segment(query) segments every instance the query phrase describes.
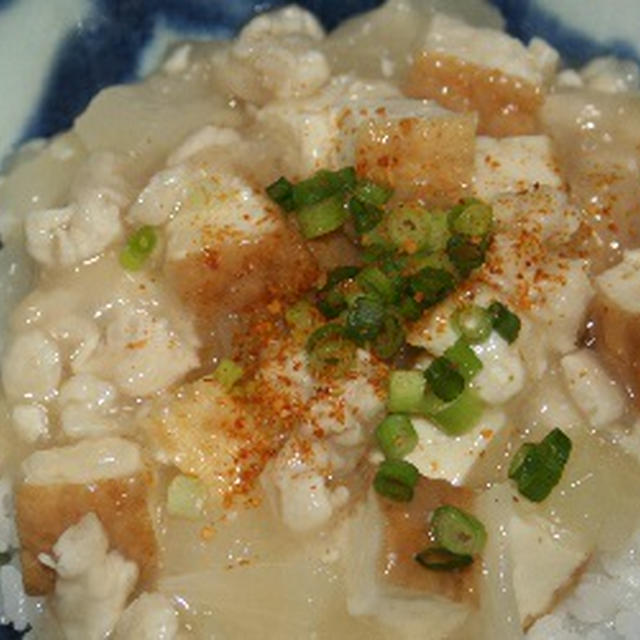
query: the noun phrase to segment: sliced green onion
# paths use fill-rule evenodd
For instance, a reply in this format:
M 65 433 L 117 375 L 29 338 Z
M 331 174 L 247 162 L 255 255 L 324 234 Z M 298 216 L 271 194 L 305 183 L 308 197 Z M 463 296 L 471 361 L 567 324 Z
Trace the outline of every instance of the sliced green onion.
M 386 313 L 384 305 L 380 299 L 375 296 L 369 295 L 363 295 L 356 298 L 350 306 L 347 312 L 346 319 L 346 335 L 357 343 L 361 344 L 367 341 L 372 340 L 380 333 L 383 327 Z
M 519 493 L 533 502 L 540 502 L 547 498 L 550 493 L 560 480 L 571 451 L 572 445 L 570 438 L 559 429 L 553 429 L 539 444 L 529 443 L 523 444 L 514 457 L 511 463 L 508 474 L 510 479 L 516 480 Z
M 157 244 L 157 235 L 155 229 L 149 225 L 145 225 L 132 234 L 129 238 L 119 257 L 120 263 L 123 268 L 133 271 L 139 270 L 143 265 Z
M 487 535 L 485 527 L 475 516 L 452 505 L 444 505 L 434 510 L 431 520 L 431 528 L 437 545 L 455 554 L 472 556 L 481 552 L 486 544 Z
M 316 305 L 318 309 L 326 319 L 333 319 L 338 317 L 348 306 L 347 299 L 343 293 L 336 289 L 333 289 L 319 294 L 316 300 Z
M 486 241 L 476 242 L 461 234 L 451 236 L 447 244 L 446 251 L 447 255 L 462 277 L 466 277 L 475 269 L 479 267 L 484 263 L 486 251 L 488 244 Z
M 294 207 L 297 210 L 316 204 L 335 195 L 339 195 L 342 203 L 342 194 L 345 190 L 354 186 L 356 181 L 355 170 L 351 167 L 334 172 L 327 170 L 321 170 L 315 173 L 313 176 L 294 185 L 292 189 L 292 196 Z
M 458 308 L 454 313 L 451 320 L 454 330 L 462 336 L 468 343 L 477 344 L 484 342 L 490 336 L 493 326 L 491 313 L 476 304 L 471 304 Z
M 414 370 L 395 370 L 390 373 L 389 382 L 389 389 L 387 399 L 387 407 L 390 412 L 397 413 L 414 413 L 420 410 L 425 392 L 426 382 L 422 371 Z
M 384 360 L 391 358 L 397 354 L 404 344 L 405 340 L 405 332 L 403 324 L 394 313 L 386 313 L 381 330 L 372 342 L 371 349 L 376 356 Z
M 360 179 L 357 182 L 353 191 L 354 196 L 359 200 L 363 202 L 378 206 L 386 204 L 393 194 L 393 189 L 367 179 Z
M 426 267 L 409 277 L 408 282 L 410 290 L 423 309 L 435 305 L 446 297 L 455 289 L 455 281 L 451 273 L 443 269 L 435 269 L 430 267 Z
M 419 479 L 419 471 L 415 466 L 404 460 L 397 460 L 386 460 L 381 463 L 375 476 L 373 485 L 375 490 L 381 495 L 392 500 L 403 502 L 409 502 L 413 497 L 415 487 Z
M 370 231 L 376 227 L 383 218 L 384 214 L 383 210 L 374 204 L 363 202 L 355 198 L 351 198 L 348 205 L 349 212 L 351 214 L 356 232 L 361 235 Z
M 433 412 L 430 417 L 447 435 L 454 436 L 462 435 L 475 427 L 479 422 L 482 416 L 484 409 L 484 403 L 471 389 L 467 388 L 452 402 L 440 409 Z
M 309 301 L 303 298 L 285 310 L 285 320 L 292 333 L 299 337 L 308 335 L 315 329 L 318 323 L 318 317 Z
M 11 561 L 12 556 L 10 552 L 0 552 L 0 566 L 7 564 Z
M 283 176 L 268 186 L 266 188 L 266 192 L 269 197 L 287 212 L 292 211 L 295 207 L 293 199 L 293 184 Z
M 309 337 L 306 344 L 306 349 L 309 355 L 309 364 L 312 369 L 321 369 L 325 367 L 337 367 L 342 370 L 349 369 L 355 357 L 355 345 L 346 337 L 344 326 L 334 323 L 322 326 L 314 331 Z
M 375 434 L 379 447 L 387 459 L 400 459 L 407 455 L 414 450 L 418 442 L 418 436 L 410 420 L 406 415 L 400 414 L 390 414 L 376 428 Z
M 517 315 L 510 311 L 506 306 L 501 303 L 496 301 L 489 306 L 488 311 L 491 317 L 493 327 L 502 338 L 510 344 L 514 342 L 518 337 L 521 326 L 521 322 Z
M 201 517 L 207 496 L 206 488 L 200 480 L 192 476 L 180 475 L 176 475 L 168 486 L 167 505 L 167 510 L 169 515 L 189 519 L 197 519 Z
M 404 318 L 410 321 L 416 321 L 422 316 L 422 307 L 412 296 L 404 296 L 397 305 L 396 308 L 399 314 Z
M 427 569 L 435 571 L 454 571 L 462 569 L 472 564 L 474 558 L 470 555 L 460 555 L 438 547 L 429 547 L 418 553 L 414 557 L 417 562 L 422 566 Z
M 443 249 L 446 245 L 449 234 L 446 221 L 446 217 L 439 212 L 433 212 L 413 206 L 399 206 L 387 214 L 386 223 L 390 239 L 396 247 L 409 253 L 421 250 L 436 251 Z
M 394 280 L 387 275 L 379 268 L 375 266 L 367 266 L 357 275 L 356 281 L 365 292 L 376 296 L 386 303 L 392 303 L 397 298 L 398 292 Z
M 444 352 L 444 357 L 450 361 L 457 369 L 467 382 L 477 375 L 483 367 L 482 363 L 471 348 L 463 338 L 461 338 Z
M 493 215 L 492 208 L 487 204 L 477 200 L 473 200 L 453 208 L 449 213 L 448 220 L 450 229 L 453 234 L 461 234 L 469 236 L 484 236 L 490 232 L 493 224 Z
M 452 362 L 445 357 L 439 357 L 434 360 L 425 371 L 424 375 L 431 389 L 436 396 L 444 401 L 449 402 L 458 397 L 463 391 L 465 387 L 465 380 L 463 376 Z
M 310 239 L 316 238 L 334 231 L 343 225 L 348 215 L 343 203 L 341 195 L 337 194 L 315 203 L 300 208 L 297 212 L 297 217 L 301 232 L 305 238 Z
M 244 371 L 242 367 L 232 360 L 226 358 L 221 360 L 213 374 L 213 378 L 223 386 L 228 389 L 232 388 L 242 377 L 244 375 Z

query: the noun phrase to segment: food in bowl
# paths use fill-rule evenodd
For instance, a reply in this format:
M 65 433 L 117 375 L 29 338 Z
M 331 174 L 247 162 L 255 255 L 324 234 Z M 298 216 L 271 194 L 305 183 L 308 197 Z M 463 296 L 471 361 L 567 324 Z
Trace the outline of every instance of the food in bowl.
M 561 69 L 558 53 L 539 38 L 525 45 L 505 34 L 495 13 L 478 3 L 470 15 L 445 15 L 424 4 L 393 1 L 326 34 L 312 14 L 294 6 L 258 16 L 233 41 L 181 45 L 142 83 L 103 90 L 69 131 L 17 159 L 0 187 L 6 256 L 24 246 L 35 271 L 28 289 L 11 311 L 3 355 L 3 459 L 0 579 L 5 617 L 37 638 L 398 638 L 563 637 L 597 620 L 578 614 L 582 587 L 615 575 L 637 536 L 639 508 L 632 491 L 640 479 L 637 415 L 640 260 L 637 247 L 639 117 L 636 67 L 611 59 L 597 60 L 581 71 Z M 621 637 L 630 628 L 628 598 L 609 612 Z

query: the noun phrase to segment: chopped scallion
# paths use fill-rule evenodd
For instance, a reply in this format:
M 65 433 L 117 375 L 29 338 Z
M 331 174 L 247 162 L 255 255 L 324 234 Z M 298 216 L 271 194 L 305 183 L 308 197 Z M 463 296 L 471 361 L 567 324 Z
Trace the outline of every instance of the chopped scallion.
M 372 230 L 379 224 L 383 217 L 384 213 L 381 208 L 368 202 L 362 202 L 355 198 L 351 198 L 348 205 L 348 208 L 353 220 L 355 230 L 360 235 L 364 234 Z
M 348 215 L 344 205 L 341 194 L 337 194 L 305 206 L 297 210 L 297 217 L 301 232 L 306 239 L 313 239 L 325 235 L 341 227 Z
M 347 370 L 351 365 L 355 356 L 355 346 L 347 337 L 343 326 L 335 323 L 331 323 L 322 326 L 315 330 L 309 337 L 306 344 L 306 349 L 309 355 L 309 364 L 312 369 L 322 369 L 327 366 Z
M 132 234 L 120 254 L 119 259 L 121 266 L 128 270 L 133 271 L 140 270 L 157 244 L 157 235 L 155 229 L 151 226 L 145 225 Z
M 425 377 L 433 393 L 439 398 L 447 402 L 451 401 L 458 397 L 463 391 L 465 387 L 465 380 L 462 374 L 458 371 L 456 366 L 446 357 L 439 357 L 434 360 L 425 371 Z
M 452 323 L 454 330 L 462 336 L 468 343 L 477 344 L 484 342 L 490 335 L 493 327 L 491 314 L 486 310 L 479 306 L 474 304 L 470 304 L 457 309 L 452 316 Z
M 482 363 L 471 348 L 463 338 L 461 338 L 444 352 L 444 357 L 454 364 L 457 369 L 467 382 L 477 375 L 483 367 Z
M 506 341 L 510 344 L 516 340 L 519 334 L 521 326 L 521 322 L 517 315 L 510 311 L 506 306 L 501 303 L 496 301 L 489 306 L 488 311 L 491 317 L 493 327 L 498 334 Z
M 375 355 L 384 360 L 391 358 L 396 355 L 403 345 L 405 341 L 405 332 L 403 324 L 395 314 L 387 313 L 384 319 L 381 331 L 372 342 L 371 347 Z
M 419 471 L 415 466 L 404 460 L 394 460 L 384 460 L 379 467 L 374 479 L 374 489 L 381 495 L 385 497 L 396 501 L 407 502 L 413 498 L 415 487 L 419 479 Z
M 311 177 L 292 186 L 292 196 L 294 209 L 298 210 L 318 203 L 335 195 L 339 195 L 342 202 L 342 195 L 346 190 L 354 186 L 356 181 L 355 172 L 351 166 L 337 171 L 321 170 L 317 172 Z
M 426 250 L 431 252 L 441 250 L 446 246 L 449 235 L 445 216 L 438 212 L 434 212 L 413 206 L 399 206 L 388 213 L 385 222 L 391 240 L 397 248 L 408 253 L 414 253 L 421 250 Z
M 461 234 L 450 236 L 446 249 L 447 255 L 455 267 L 462 277 L 466 277 L 475 269 L 479 267 L 484 263 L 486 251 L 488 243 L 485 241 L 476 242 Z
M 449 213 L 448 221 L 452 234 L 461 234 L 469 236 L 483 236 L 487 234 L 491 231 L 493 220 L 493 215 L 491 207 L 486 203 L 476 200 L 472 200 L 460 205 L 454 207 Z
M 347 336 L 359 344 L 372 340 L 380 333 L 383 327 L 386 313 L 384 305 L 380 299 L 375 296 L 369 295 L 363 295 L 356 298 L 350 306 L 347 312 L 346 319 L 346 332 Z
M 425 267 L 416 273 L 410 276 L 408 280 L 409 288 L 414 297 L 423 309 L 433 306 L 445 298 L 448 294 L 452 292 L 455 286 L 455 281 L 451 273 L 443 269 L 435 269 L 431 267 Z
M 293 199 L 293 184 L 283 176 L 268 186 L 266 188 L 267 195 L 275 202 L 286 211 L 289 212 L 293 210 L 295 206 Z
M 453 553 L 445 549 L 437 547 L 429 547 L 420 552 L 415 555 L 415 560 L 422 566 L 427 569 L 435 571 L 454 571 L 462 569 L 472 564 L 474 558 L 470 555 L 462 555 Z
M 221 360 L 213 374 L 214 379 L 227 389 L 231 388 L 241 379 L 244 374 L 244 371 L 242 367 L 232 360 L 226 358 Z
M 353 193 L 356 198 L 363 202 L 378 206 L 386 204 L 393 194 L 393 189 L 367 179 L 359 179 L 356 183 Z
M 453 436 L 461 435 L 467 432 L 476 426 L 481 419 L 484 409 L 484 403 L 471 389 L 467 388 L 454 401 L 435 411 L 430 415 L 434 422 L 447 434 Z
M 399 413 L 415 413 L 420 410 L 422 401 L 425 393 L 426 382 L 423 373 L 417 370 L 396 370 L 391 372 L 389 379 L 389 389 L 387 399 L 387 407 L 390 412 Z
M 386 303 L 392 303 L 397 298 L 398 292 L 396 288 L 396 283 L 378 267 L 374 266 L 367 266 L 357 275 L 356 280 L 363 290 L 367 293 L 375 295 Z
M 375 433 L 378 444 L 387 459 L 401 459 L 412 451 L 416 446 L 418 442 L 418 436 L 411 421 L 406 415 L 400 414 L 389 414 L 377 427 Z
M 519 493 L 533 502 L 540 502 L 547 498 L 550 493 L 560 480 L 571 451 L 572 445 L 570 438 L 560 430 L 556 428 L 549 433 L 539 444 L 527 443 L 523 444 L 513 458 L 508 472 L 509 478 L 516 481 Z
M 472 556 L 481 552 L 486 543 L 487 534 L 484 526 L 475 516 L 452 505 L 444 505 L 434 510 L 431 520 L 431 529 L 437 545 L 455 554 Z

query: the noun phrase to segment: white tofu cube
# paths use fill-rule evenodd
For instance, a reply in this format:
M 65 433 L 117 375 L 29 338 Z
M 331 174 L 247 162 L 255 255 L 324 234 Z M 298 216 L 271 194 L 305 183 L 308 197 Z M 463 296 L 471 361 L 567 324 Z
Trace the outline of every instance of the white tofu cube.
M 540 40 L 534 40 L 528 48 L 518 40 L 501 31 L 485 28 L 473 27 L 460 20 L 441 13 L 436 13 L 427 32 L 422 51 L 450 55 L 478 66 L 501 71 L 505 74 L 519 78 L 537 86 L 543 84 L 554 70 L 559 58 L 556 52 Z
M 576 404 L 588 419 L 592 427 L 601 427 L 620 418 L 625 411 L 625 399 L 623 391 L 601 366 L 595 354 L 586 349 L 581 349 L 565 356 L 560 360 L 570 395 Z
M 610 301 L 622 310 L 632 314 L 640 314 L 640 249 L 624 251 L 622 262 L 599 275 L 595 280 L 596 288 Z
M 412 422 L 419 438 L 416 448 L 405 458 L 416 466 L 422 475 L 429 478 L 446 480 L 455 485 L 465 485 L 476 463 L 487 455 L 489 449 L 499 448 L 508 438 L 510 427 L 503 412 L 498 410 L 486 410 L 478 425 L 464 435 L 453 437 L 446 434 L 431 422 L 423 418 L 413 418 Z
M 553 187 L 560 187 L 562 182 L 549 138 L 541 135 L 537 136 L 515 136 L 503 138 L 495 138 L 480 136 L 476 139 L 475 168 L 473 187 L 474 195 L 485 200 L 491 200 L 500 193 L 519 192 L 530 189 L 537 185 L 547 185 Z
M 551 524 L 540 518 L 514 515 L 509 523 L 508 537 L 513 565 L 513 581 L 516 599 L 523 627 L 527 627 L 536 619 L 550 610 L 557 594 L 571 582 L 576 574 L 589 557 L 589 548 L 580 538 L 564 536 L 560 537 L 551 530 Z

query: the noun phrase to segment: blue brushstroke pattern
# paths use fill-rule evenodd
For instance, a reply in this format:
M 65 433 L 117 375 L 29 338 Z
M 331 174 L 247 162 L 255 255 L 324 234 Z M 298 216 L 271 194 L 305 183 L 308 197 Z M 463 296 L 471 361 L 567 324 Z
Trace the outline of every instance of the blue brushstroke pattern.
M 560 51 L 564 61 L 570 66 L 581 66 L 595 57 L 607 55 L 615 55 L 622 58 L 633 59 L 640 63 L 640 57 L 636 49 L 630 44 L 624 40 L 612 39 L 604 43 L 596 42 L 583 33 L 571 27 L 540 7 L 536 6 L 535 0 L 489 0 L 499 8 L 505 17 L 508 32 L 527 43 L 535 35 L 542 35 L 547 42 Z
M 287 0 L 278 0 L 257 5 L 253 1 L 167 0 L 97 0 L 93 14 L 80 30 L 73 32 L 67 39 L 58 54 L 41 103 L 22 138 L 46 137 L 70 127 L 75 117 L 84 110 L 91 98 L 101 89 L 110 85 L 133 80 L 139 55 L 151 37 L 156 20 L 161 18 L 178 31 L 191 36 L 199 34 L 232 35 L 258 11 L 287 4 Z M 330 30 L 347 17 L 381 4 L 381 0 L 345 0 L 336 3 L 323 0 L 303 0 L 298 3 L 312 10 Z

